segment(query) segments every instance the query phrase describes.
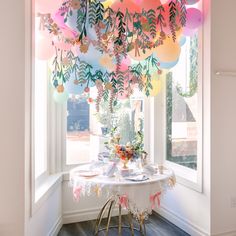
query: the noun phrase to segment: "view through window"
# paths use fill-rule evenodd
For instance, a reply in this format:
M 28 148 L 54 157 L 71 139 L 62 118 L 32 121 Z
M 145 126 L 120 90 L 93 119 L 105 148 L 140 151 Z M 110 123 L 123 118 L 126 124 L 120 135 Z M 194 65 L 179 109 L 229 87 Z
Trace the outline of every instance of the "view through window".
M 100 105 L 100 110 L 98 114 L 96 111 L 95 102 L 90 102 L 85 94 L 80 95 L 71 95 L 67 103 L 67 124 L 66 147 L 66 164 L 69 165 L 88 162 L 97 158 L 99 153 L 106 151 L 104 143 L 107 141 L 109 132 L 112 128 L 117 127 L 121 137 L 121 143 L 125 144 L 132 141 L 136 132 L 141 131 L 143 132 L 143 125 L 144 109 L 143 94 L 136 90 L 133 95 L 128 99 L 118 101 L 113 113 L 110 112 L 109 103 L 103 101 Z M 89 97 L 96 97 L 96 89 L 91 87 Z
M 198 34 L 193 35 L 195 36 L 188 37 L 184 45 L 183 45 L 179 62 L 167 76 L 166 81 L 166 93 L 167 97 L 166 102 L 167 111 L 166 115 L 167 125 L 167 160 L 196 170 L 197 168 L 198 130 L 198 64 Z

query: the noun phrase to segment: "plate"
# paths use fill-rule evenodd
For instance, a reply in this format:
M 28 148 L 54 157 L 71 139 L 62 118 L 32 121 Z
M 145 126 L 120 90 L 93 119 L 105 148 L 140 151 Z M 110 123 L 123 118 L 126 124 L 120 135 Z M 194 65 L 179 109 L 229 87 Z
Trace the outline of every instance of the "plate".
M 81 170 L 76 173 L 76 174 L 82 177 L 91 178 L 99 175 L 100 173 L 97 171 L 83 170 Z

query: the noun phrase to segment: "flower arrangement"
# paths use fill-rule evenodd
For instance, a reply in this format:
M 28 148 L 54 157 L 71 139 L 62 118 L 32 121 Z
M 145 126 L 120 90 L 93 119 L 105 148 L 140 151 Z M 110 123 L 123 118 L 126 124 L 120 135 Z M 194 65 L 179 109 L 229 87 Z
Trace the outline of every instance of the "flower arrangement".
M 117 133 L 117 127 L 116 127 L 111 130 L 110 135 L 110 140 L 107 142 L 105 142 L 106 147 L 110 152 L 111 159 L 112 158 L 118 158 L 122 161 L 124 165 L 123 168 L 127 168 L 127 163 L 131 160 L 137 159 L 140 158 L 143 153 L 147 153 L 144 150 L 143 139 L 143 135 L 141 131 L 137 132 L 134 139 L 131 143 L 129 142 L 124 145 L 125 144 L 120 144 L 120 141 L 121 137 L 119 133 L 118 131 Z

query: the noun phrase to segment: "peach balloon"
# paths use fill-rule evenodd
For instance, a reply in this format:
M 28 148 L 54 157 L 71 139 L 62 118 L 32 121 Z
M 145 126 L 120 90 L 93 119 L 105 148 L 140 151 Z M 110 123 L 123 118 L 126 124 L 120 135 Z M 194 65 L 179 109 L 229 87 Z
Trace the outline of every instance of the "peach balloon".
M 35 5 L 36 13 L 40 12 L 41 13 L 50 13 L 52 14 L 56 12 L 61 6 L 63 2 L 62 0 L 36 0 L 35 3 Z
M 35 51 L 35 56 L 40 60 L 48 60 L 54 55 L 55 51 L 54 46 L 53 48 L 52 42 L 50 38 L 44 38 L 40 39 L 36 44 Z
M 166 39 L 165 39 L 162 45 L 158 46 L 155 50 L 156 54 L 158 58 L 161 62 L 171 62 L 175 61 L 179 58 L 181 50 L 181 48 L 178 42 L 175 42 L 171 39 L 173 38 L 168 38 Z
M 142 61 L 146 59 L 148 57 L 152 55 L 153 51 L 153 49 L 146 49 L 145 54 L 142 49 L 139 48 L 138 52 L 136 49 L 134 49 L 129 52 L 128 51 L 129 58 L 130 56 L 132 60 L 133 59 L 137 61 Z
M 113 4 L 112 5 L 112 9 L 116 11 L 119 10 L 124 13 L 125 13 L 127 8 L 129 11 L 134 13 L 135 12 L 140 12 L 142 11 L 142 7 L 131 0 L 123 0 L 122 2 L 119 0 L 118 0 Z

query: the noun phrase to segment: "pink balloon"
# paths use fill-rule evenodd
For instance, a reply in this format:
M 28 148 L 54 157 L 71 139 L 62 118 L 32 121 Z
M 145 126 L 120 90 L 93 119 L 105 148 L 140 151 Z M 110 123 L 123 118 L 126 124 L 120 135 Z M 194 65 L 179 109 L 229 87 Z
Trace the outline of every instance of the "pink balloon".
M 55 23 L 59 26 L 62 32 L 62 34 L 65 38 L 70 39 L 74 39 L 77 35 L 76 31 L 70 28 L 65 24 L 64 20 L 64 16 L 62 16 L 63 11 L 62 10 L 58 10 L 54 16 L 53 19 Z
M 68 43 L 66 43 L 62 41 L 54 41 L 54 44 L 56 48 L 61 50 L 68 51 L 71 49 L 72 45 Z
M 62 14 L 66 11 L 58 10 L 53 17 L 53 19 L 58 26 L 60 27 L 61 26 L 65 26 L 64 17 Z
M 140 5 L 140 7 L 145 9 L 148 10 L 161 5 L 161 4 L 160 0 L 133 0 L 134 3 L 138 5 Z
M 69 39 L 75 39 L 77 35 L 76 31 L 73 30 L 68 27 L 64 27 L 66 28 L 61 28 L 62 34 L 64 37 L 64 38 Z
M 185 27 L 183 31 L 183 35 L 190 37 L 194 35 L 197 31 L 197 29 L 190 29 L 186 27 Z
M 48 60 L 54 55 L 55 51 L 54 46 L 53 48 L 52 42 L 50 38 L 43 38 L 39 40 L 36 44 L 35 52 L 35 56 L 40 60 Z
M 123 91 L 125 92 L 121 94 L 119 93 L 117 94 L 117 98 L 120 100 L 124 100 L 128 98 L 129 97 L 127 93 L 128 92 Z
M 61 0 L 36 0 L 35 3 L 35 5 L 36 13 L 40 12 L 41 13 L 50 13 L 52 14 L 58 10 L 61 6 L 63 1 Z
M 121 67 L 121 71 L 126 71 L 131 64 L 131 61 L 129 57 L 128 56 L 122 60 Z
M 191 29 L 195 29 L 199 27 L 202 23 L 203 21 L 203 17 L 202 13 L 199 9 L 195 8 L 188 8 L 187 11 L 187 18 L 186 27 Z
M 170 0 L 160 0 L 161 4 L 165 4 Z

